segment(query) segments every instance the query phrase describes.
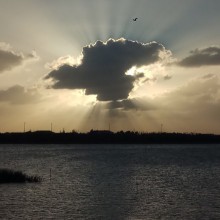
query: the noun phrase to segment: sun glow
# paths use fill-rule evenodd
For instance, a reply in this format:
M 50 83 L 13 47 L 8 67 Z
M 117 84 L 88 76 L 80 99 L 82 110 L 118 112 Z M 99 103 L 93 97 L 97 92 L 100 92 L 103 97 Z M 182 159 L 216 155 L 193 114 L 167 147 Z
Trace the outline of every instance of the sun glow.
M 136 70 L 137 70 L 136 66 L 133 66 L 133 67 L 129 69 L 129 70 L 125 72 L 126 75 L 135 76 L 136 74 Z

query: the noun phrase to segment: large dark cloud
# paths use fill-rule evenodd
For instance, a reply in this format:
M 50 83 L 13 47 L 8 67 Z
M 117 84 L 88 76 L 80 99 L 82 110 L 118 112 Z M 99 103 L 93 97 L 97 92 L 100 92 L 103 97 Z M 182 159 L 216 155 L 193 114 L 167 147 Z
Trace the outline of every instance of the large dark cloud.
M 46 79 L 50 78 L 54 80 L 53 89 L 85 89 L 85 93 L 88 95 L 92 94 L 96 94 L 99 101 L 110 101 L 127 99 L 130 92 L 133 88 L 133 83 L 141 76 L 125 75 L 126 71 L 135 66 L 139 67 L 144 65 L 148 65 L 160 60 L 160 52 L 164 52 L 166 51 L 163 45 L 153 42 L 146 44 L 123 39 L 116 40 L 110 39 L 106 42 L 98 41 L 95 44 L 83 47 L 81 64 L 73 66 L 65 64 L 58 69 L 51 72 L 45 77 Z
M 25 88 L 19 85 L 16 85 L 11 87 L 6 90 L 0 90 L 0 102 L 7 102 L 11 104 L 20 104 L 18 105 L 32 103 L 36 102 L 40 100 L 40 96 L 37 92 L 36 89 L 31 89 L 25 90 Z
M 197 49 L 193 51 L 191 51 L 191 55 L 190 55 L 182 60 L 178 63 L 180 66 L 189 67 L 197 67 L 209 65 L 220 65 L 220 48 L 212 46 L 204 49 Z

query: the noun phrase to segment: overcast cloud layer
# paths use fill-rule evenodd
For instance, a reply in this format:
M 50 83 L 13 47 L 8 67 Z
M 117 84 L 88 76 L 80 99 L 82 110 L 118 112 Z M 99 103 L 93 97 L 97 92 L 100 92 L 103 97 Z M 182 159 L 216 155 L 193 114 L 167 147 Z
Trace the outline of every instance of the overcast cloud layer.
M 85 94 L 88 95 L 93 94 L 97 95 L 97 100 L 102 101 L 111 101 L 127 99 L 134 86 L 134 82 L 143 75 L 126 75 L 125 72 L 134 66 L 138 67 L 155 63 L 161 59 L 160 55 L 166 51 L 163 45 L 155 42 L 148 43 L 146 44 L 123 39 L 116 40 L 110 39 L 106 42 L 98 41 L 95 44 L 83 47 L 81 64 L 73 66 L 66 64 L 51 72 L 45 77 L 46 79 L 50 78 L 54 80 L 54 84 L 51 86 L 55 89 L 85 89 Z

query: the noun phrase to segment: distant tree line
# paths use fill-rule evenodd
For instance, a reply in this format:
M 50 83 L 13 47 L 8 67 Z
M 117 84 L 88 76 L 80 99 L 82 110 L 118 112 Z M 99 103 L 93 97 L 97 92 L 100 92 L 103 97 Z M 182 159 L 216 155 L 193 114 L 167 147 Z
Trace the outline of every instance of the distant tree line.
M 87 133 L 79 133 L 74 131 L 69 133 L 65 132 L 57 133 L 49 131 L 41 131 L 17 133 L 0 133 L 0 144 L 76 144 L 125 144 L 149 144 L 153 143 L 160 144 L 173 144 L 180 143 L 178 144 L 209 143 L 220 143 L 220 135 L 208 134 L 186 133 L 167 133 L 163 132 L 157 133 L 146 133 L 129 131 L 125 131 L 113 132 L 106 130 L 92 130 Z

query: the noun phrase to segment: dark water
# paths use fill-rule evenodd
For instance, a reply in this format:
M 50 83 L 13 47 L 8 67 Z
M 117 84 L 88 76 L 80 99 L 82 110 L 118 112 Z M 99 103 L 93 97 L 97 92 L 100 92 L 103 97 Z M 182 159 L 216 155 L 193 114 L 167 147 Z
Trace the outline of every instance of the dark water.
M 23 171 L 29 174 L 36 174 L 42 176 L 44 180 L 39 184 L 32 183 L 22 184 L 0 184 L 0 219 L 123 219 L 220 219 L 220 145 L 100 145 L 0 145 L 0 168 L 10 168 Z M 50 167 L 52 171 L 52 177 L 50 181 Z

